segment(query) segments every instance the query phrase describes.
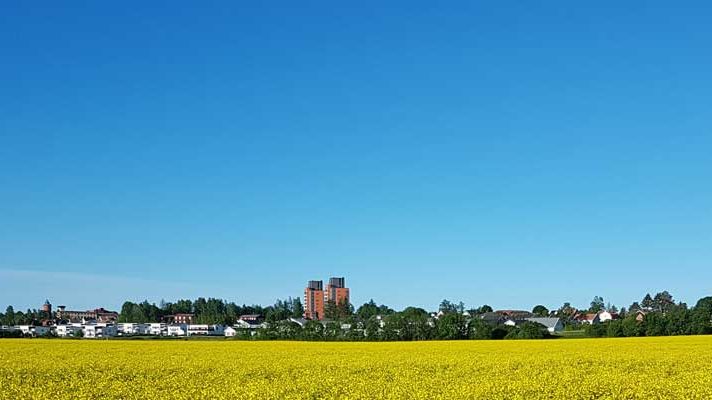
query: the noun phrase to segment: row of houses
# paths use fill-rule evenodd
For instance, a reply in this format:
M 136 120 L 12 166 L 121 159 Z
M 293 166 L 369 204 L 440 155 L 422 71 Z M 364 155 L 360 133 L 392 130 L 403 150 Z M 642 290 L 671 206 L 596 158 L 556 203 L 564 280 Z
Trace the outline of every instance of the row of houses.
M 71 322 L 36 326 L 32 325 L 0 326 L 0 332 L 15 332 L 28 337 L 38 337 L 50 335 L 61 337 L 73 337 L 100 338 L 120 336 L 136 336 L 140 335 L 151 336 L 235 336 L 240 332 L 248 332 L 254 334 L 257 329 L 264 327 L 263 317 L 259 315 L 242 315 L 234 326 L 228 327 L 218 324 L 195 324 L 181 321 L 192 321 L 192 318 L 188 319 L 176 318 L 173 323 L 160 322 L 154 323 L 130 323 L 100 322 L 94 319 L 86 319 L 79 322 Z
M 177 324 L 155 323 L 73 323 L 50 326 L 34 326 L 30 325 L 4 326 L 0 327 L 0 331 L 11 332 L 18 332 L 27 337 L 40 337 L 50 335 L 61 337 L 103 338 L 121 336 L 224 336 L 235 336 L 240 332 L 253 332 L 257 329 L 262 328 L 264 324 L 253 324 L 239 321 L 235 326 L 228 327 L 218 324 Z

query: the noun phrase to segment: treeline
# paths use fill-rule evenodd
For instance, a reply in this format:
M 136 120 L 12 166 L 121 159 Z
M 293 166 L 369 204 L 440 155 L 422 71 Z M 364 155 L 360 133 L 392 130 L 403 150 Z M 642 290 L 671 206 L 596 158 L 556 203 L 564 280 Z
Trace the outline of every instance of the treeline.
M 635 311 L 628 311 L 624 318 L 586 326 L 586 335 L 593 337 L 623 337 L 691 335 L 712 334 L 712 297 L 706 297 L 699 300 L 694 307 L 690 308 L 684 303 L 667 302 L 663 305 L 658 304 L 654 306 L 650 304 L 644 307 L 641 303 L 639 308 L 630 307 Z
M 497 315 L 489 305 L 468 309 L 462 302 L 441 301 L 436 315 L 418 307 L 408 307 L 401 311 L 396 311 L 385 305 L 379 305 L 372 300 L 355 309 L 351 304 L 337 304 L 327 303 L 325 307 L 326 321 L 309 321 L 300 325 L 289 318 L 302 319 L 304 309 L 299 297 L 279 300 L 271 306 L 239 305 L 219 299 L 202 297 L 194 300 L 162 301 L 157 305 L 145 301 L 140 303 L 124 302 L 118 322 L 161 322 L 166 316 L 181 313 L 194 313 L 194 323 L 234 325 L 241 315 L 254 314 L 264 316 L 266 326 L 253 332 L 245 331 L 241 337 L 253 339 L 335 340 L 361 340 L 386 341 L 431 340 L 543 338 L 549 335 L 543 326 L 520 319 L 515 326 L 503 325 L 505 318 L 497 319 Z M 567 303 L 552 311 L 541 305 L 534 306 L 528 315 L 559 318 L 567 330 L 579 330 L 592 337 L 621 337 L 712 334 L 712 297 L 701 298 L 693 308 L 675 300 L 669 292 L 665 291 L 653 295 L 646 294 L 641 301 L 620 309 L 596 295 L 588 307 L 577 308 Z M 2 325 L 37 324 L 46 317 L 42 311 L 17 312 L 10 306 L 0 317 Z M 598 324 L 582 324 L 581 315 L 607 311 L 616 315 L 617 319 Z
M 268 340 L 348 341 L 409 341 L 432 340 L 493 339 L 541 339 L 549 336 L 545 328 L 539 324 L 528 322 L 518 327 L 501 325 L 493 326 L 481 319 L 468 317 L 455 309 L 441 309 L 443 313 L 437 318 L 433 318 L 430 313 L 421 308 L 409 307 L 398 313 L 384 305 L 378 305 L 371 301 L 362 306 L 347 318 L 337 321 L 307 321 L 303 326 L 291 321 L 280 321 L 268 324 L 265 328 L 257 330 L 253 336 L 249 331 L 243 331 L 237 339 Z
M 201 297 L 194 300 L 182 299 L 173 303 L 161 301 L 159 305 L 146 301 L 139 303 L 135 303 L 128 301 L 123 303 L 119 317 L 119 322 L 136 322 L 140 323 L 151 322 L 160 322 L 168 316 L 183 313 L 194 314 L 193 322 L 200 324 L 214 324 L 233 325 L 241 315 L 250 314 L 258 314 L 266 317 L 268 321 L 275 321 L 284 320 L 292 317 L 301 318 L 304 312 L 300 298 L 289 298 L 285 300 L 279 300 L 273 305 L 264 307 L 259 305 L 240 305 L 220 299 L 212 298 L 205 299 Z
M 37 325 L 41 320 L 46 318 L 46 314 L 40 310 L 32 309 L 27 309 L 26 312 L 19 311 L 15 311 L 13 306 L 9 305 L 6 309 L 5 313 L 0 313 L 0 325 L 10 326 L 17 325 Z

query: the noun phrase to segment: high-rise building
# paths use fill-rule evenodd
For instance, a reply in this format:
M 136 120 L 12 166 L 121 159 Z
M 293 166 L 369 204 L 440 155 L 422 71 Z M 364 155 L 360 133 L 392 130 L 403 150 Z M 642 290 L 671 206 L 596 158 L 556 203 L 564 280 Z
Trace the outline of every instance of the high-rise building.
M 324 309 L 327 301 L 335 304 L 350 303 L 350 294 L 349 289 L 345 287 L 345 278 L 341 277 L 331 277 L 326 289 L 324 290 L 322 281 L 309 281 L 305 289 L 304 304 L 304 318 L 315 320 L 323 320 L 325 317 Z
M 309 281 L 307 287 L 305 288 L 304 305 L 305 312 L 304 313 L 304 319 L 320 320 L 324 318 L 324 298 L 323 281 Z
M 326 292 L 326 301 L 331 302 L 335 304 L 349 303 L 350 299 L 349 293 L 349 289 L 345 287 L 345 277 L 332 277 L 329 281 Z

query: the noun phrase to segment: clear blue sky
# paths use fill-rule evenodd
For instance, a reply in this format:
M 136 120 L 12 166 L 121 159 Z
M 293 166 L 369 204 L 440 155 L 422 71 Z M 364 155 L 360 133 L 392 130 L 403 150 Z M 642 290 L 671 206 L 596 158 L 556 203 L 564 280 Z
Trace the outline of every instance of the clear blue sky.
M 356 306 L 371 298 L 398 308 L 411 304 L 434 309 L 442 298 L 498 308 L 587 304 L 595 294 L 624 307 L 651 291 L 667 290 L 688 303 L 712 292 L 712 6 L 706 1 L 596 2 L 565 1 L 381 2 L 216 2 L 198 7 L 180 2 L 88 2 L 24 2 L 2 5 L 0 24 L 0 306 L 39 307 L 45 298 L 74 308 L 119 307 L 123 299 L 156 301 L 210 295 L 241 303 L 271 303 L 277 298 L 301 295 L 305 281 L 345 275 Z

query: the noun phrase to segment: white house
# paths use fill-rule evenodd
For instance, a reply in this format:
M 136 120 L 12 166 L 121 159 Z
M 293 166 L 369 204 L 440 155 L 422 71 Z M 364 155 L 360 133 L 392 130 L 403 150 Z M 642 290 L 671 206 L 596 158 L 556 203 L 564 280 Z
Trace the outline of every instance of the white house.
M 70 337 L 74 336 L 79 332 L 83 330 L 80 326 L 72 325 L 57 325 L 55 328 L 57 336 L 62 337 Z
M 23 335 L 32 335 L 33 333 L 33 326 L 29 325 L 18 325 L 17 328 L 21 331 Z
M 191 324 L 187 326 L 187 332 L 188 336 L 197 335 L 213 336 L 214 335 L 224 335 L 224 327 L 221 325 L 199 324 Z
M 173 325 L 168 325 L 167 330 L 167 335 L 170 336 L 186 336 L 188 332 L 187 324 L 171 324 Z
M 139 323 L 120 323 L 116 325 L 118 334 L 123 335 L 143 335 L 149 333 L 149 327 L 147 324 Z
M 238 332 L 237 329 L 228 326 L 228 327 L 225 328 L 224 333 L 225 337 L 234 337 L 236 336 Z
M 14 328 L 21 331 L 23 335 L 28 336 L 41 336 L 46 334 L 51 331 L 51 327 L 41 326 L 24 325 L 20 325 Z
M 586 314 L 580 314 L 574 317 L 575 320 L 583 324 L 596 324 L 600 323 L 600 321 L 599 314 L 595 313 L 590 313 Z
M 150 323 L 148 327 L 148 334 L 153 335 L 161 336 L 167 334 L 167 325 L 164 323 Z
M 88 324 L 83 326 L 83 333 L 85 338 L 102 338 L 116 336 L 118 332 L 115 325 L 103 324 Z
M 619 319 L 619 317 L 618 313 L 614 313 L 607 311 L 602 311 L 598 313 L 598 315 L 599 321 L 602 323 L 607 321 Z
M 237 320 L 234 326 L 240 328 L 253 330 L 265 327 L 266 326 L 264 322 L 260 323 L 253 322 L 241 320 Z M 300 323 L 299 320 L 295 319 L 290 319 L 290 321 L 295 322 L 299 324 L 303 327 L 303 323 Z

